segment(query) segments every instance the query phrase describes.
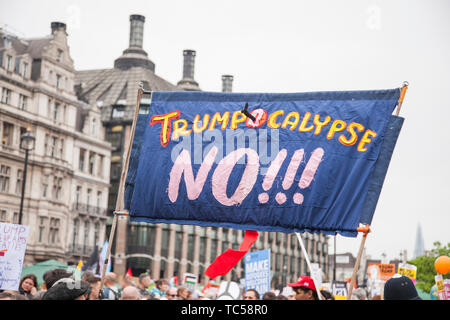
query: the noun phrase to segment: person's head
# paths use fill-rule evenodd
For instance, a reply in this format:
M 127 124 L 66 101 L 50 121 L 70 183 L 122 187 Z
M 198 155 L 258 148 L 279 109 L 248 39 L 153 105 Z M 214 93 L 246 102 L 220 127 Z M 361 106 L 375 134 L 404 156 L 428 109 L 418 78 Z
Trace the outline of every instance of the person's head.
M 394 276 L 387 281 L 384 286 L 384 300 L 423 300 L 419 296 L 415 287 L 411 279 L 405 276 Z
M 281 295 L 276 296 L 274 300 L 287 300 L 289 299 L 285 296 L 280 294 Z
M 381 295 L 378 294 L 378 295 L 373 296 L 371 300 L 381 300 Z
M 85 281 L 90 285 L 91 289 L 91 291 L 89 295 L 89 300 L 98 300 L 99 298 L 99 294 L 101 287 L 101 278 L 94 275 L 95 274 L 90 275 L 90 274 L 86 276 L 84 281 Z
M 254 289 L 248 289 L 248 290 L 244 292 L 243 297 L 244 300 L 259 300 L 260 298 L 260 296 L 258 292 Z
M 320 290 L 321 295 L 322 295 L 325 300 L 335 300 L 334 296 L 333 295 L 333 294 L 326 290 Z
M 143 273 L 139 275 L 139 287 L 143 289 L 147 289 L 150 285 L 151 283 L 151 279 L 149 274 L 147 273 Z
M 91 286 L 87 282 L 83 281 L 77 281 L 71 278 L 62 278 L 56 282 L 55 282 L 53 286 L 47 290 L 42 299 L 43 300 L 87 300 L 91 291 Z
M 20 294 L 14 293 L 16 292 L 5 291 L 0 293 L 0 300 L 28 300 L 26 297 Z
M 121 278 L 120 283 L 119 283 L 122 288 L 125 288 L 129 286 L 136 286 L 132 278 L 127 275 L 126 275 Z M 106 282 L 105 280 L 105 284 L 106 286 Z
M 169 300 L 173 300 L 177 298 L 177 289 L 172 287 L 171 287 L 167 290 L 166 297 Z
M 72 277 L 72 273 L 67 271 L 64 269 L 56 269 L 48 271 L 44 275 L 44 281 L 46 289 L 48 290 L 59 280 L 63 278 L 68 278 Z
M 160 290 L 162 293 L 167 291 L 169 289 L 170 285 L 168 280 L 164 279 L 160 279 L 155 282 L 156 288 Z
M 140 300 L 141 298 L 138 289 L 132 286 L 128 286 L 123 289 L 122 294 L 120 300 Z
M 85 271 L 84 271 L 81 277 L 81 280 L 86 281 L 87 278 L 95 276 L 95 275 L 91 270 L 87 270 Z
M 318 300 L 318 297 L 316 288 L 314 282 L 312 278 L 308 276 L 301 276 L 295 283 L 291 283 L 287 285 L 291 287 L 292 287 L 296 294 L 295 299 L 298 300 Z
M 189 299 L 191 295 L 191 291 L 185 287 L 181 286 L 180 286 L 177 291 L 177 296 L 182 300 L 187 300 Z
M 367 296 L 366 291 L 362 288 L 356 288 L 352 293 L 351 300 L 367 300 Z
M 275 293 L 274 293 L 270 291 L 266 292 L 265 292 L 262 297 L 262 300 L 275 300 L 276 296 Z
M 21 280 L 19 286 L 24 292 L 29 293 L 30 293 L 33 287 L 37 289 L 38 285 L 36 276 L 33 274 L 26 274 Z
M 106 273 L 104 281 L 105 286 L 110 287 L 108 286 L 113 286 L 116 282 L 117 281 L 117 277 L 115 273 L 113 272 L 110 272 Z

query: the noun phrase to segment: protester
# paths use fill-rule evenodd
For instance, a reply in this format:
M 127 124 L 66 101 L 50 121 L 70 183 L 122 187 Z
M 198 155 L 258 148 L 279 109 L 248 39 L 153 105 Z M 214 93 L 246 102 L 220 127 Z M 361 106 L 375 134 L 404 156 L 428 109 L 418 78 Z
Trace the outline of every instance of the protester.
M 275 300 L 276 296 L 275 293 L 274 293 L 270 291 L 269 291 L 265 293 L 264 293 L 262 297 L 262 300 Z
M 77 281 L 71 278 L 63 278 L 54 283 L 52 287 L 47 290 L 42 299 L 43 300 L 88 300 L 91 289 L 90 285 L 84 281 Z
M 30 300 L 34 297 L 32 296 L 37 293 L 37 289 L 38 285 L 36 276 L 33 274 L 26 274 L 21 280 L 19 284 L 19 293 L 26 297 L 26 298 Z
M 47 271 L 44 275 L 43 277 L 45 286 L 45 290 L 47 290 L 51 288 L 56 282 L 63 278 L 70 278 L 74 275 L 72 273 L 67 271 L 64 269 L 52 269 L 54 270 Z
M 85 281 L 90 285 L 91 289 L 89 296 L 89 300 L 98 300 L 101 298 L 99 297 L 101 286 L 101 278 L 96 276 L 92 273 L 93 274 L 88 274 L 83 278 L 85 278 L 84 281 Z
M 119 285 L 122 289 L 122 290 L 127 287 L 130 286 L 136 287 L 137 286 L 133 279 L 133 278 L 128 275 L 124 275 L 121 279 Z
M 177 291 L 177 296 L 178 296 L 180 300 L 191 300 L 191 296 L 192 294 L 190 290 L 185 287 L 181 286 L 180 286 Z
M 281 294 L 277 295 L 279 296 L 276 296 L 274 300 L 287 300 L 289 299 L 285 296 Z
M 378 295 L 373 296 L 371 300 L 381 300 L 381 295 L 378 294 Z
M 384 300 L 423 300 L 419 296 L 412 280 L 405 276 L 395 275 L 385 282 L 384 289 Z
M 128 286 L 123 289 L 121 297 L 119 300 L 140 300 L 142 299 L 138 289 L 132 286 Z
M 330 292 L 326 290 L 320 290 L 320 293 L 325 300 L 335 300 L 335 299 L 334 295 Z
M 353 290 L 351 298 L 351 300 L 367 300 L 367 296 L 366 291 L 362 288 L 360 287 Z
M 170 286 L 168 281 L 165 279 L 160 279 L 155 282 L 155 287 L 150 290 L 150 294 L 154 296 L 156 298 L 160 298 L 165 296 Z
M 94 272 L 93 272 L 90 270 L 85 270 L 82 275 L 81 278 L 81 280 L 86 281 L 87 278 L 90 277 L 95 276 Z
M 318 296 L 316 287 L 312 278 L 308 276 L 302 276 L 298 278 L 297 282 L 288 284 L 288 286 L 292 287 L 293 289 L 296 293 L 295 299 L 298 300 L 318 300 Z
M 149 291 L 148 289 L 151 283 L 151 279 L 149 274 L 145 273 L 143 273 L 139 275 L 139 279 L 138 290 L 143 299 L 144 298 L 152 296 Z
M 0 300 L 29 300 L 28 298 L 21 294 L 14 292 L 9 291 L 5 291 L 0 293 Z
M 173 287 L 169 288 L 165 296 L 166 299 L 169 300 L 177 300 L 177 289 Z
M 117 277 L 115 273 L 113 272 L 107 272 L 105 276 L 104 282 L 103 295 L 103 300 L 119 300 L 120 296 L 120 294 L 119 290 L 115 285 Z
M 244 300 L 260 300 L 260 296 L 258 292 L 254 289 L 248 289 L 248 290 L 244 292 L 243 297 Z

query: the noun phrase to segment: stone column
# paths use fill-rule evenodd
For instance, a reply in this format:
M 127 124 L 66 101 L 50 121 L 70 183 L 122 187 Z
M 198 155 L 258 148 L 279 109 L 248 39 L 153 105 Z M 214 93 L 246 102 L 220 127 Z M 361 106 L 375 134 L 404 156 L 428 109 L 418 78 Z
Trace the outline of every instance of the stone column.
M 162 224 L 157 224 L 156 226 L 156 230 L 154 248 L 154 257 L 152 267 L 152 271 L 151 275 L 152 279 L 159 279 L 161 262 L 161 253 L 162 233 Z
M 173 276 L 174 270 L 175 247 L 175 232 L 176 234 L 175 225 L 170 223 L 169 228 L 169 235 L 168 254 L 167 267 L 165 271 L 164 278 L 169 278 Z
M 193 273 L 195 274 L 199 274 L 199 263 L 200 245 L 200 241 L 199 228 L 201 227 L 195 226 L 194 229 L 195 239 L 194 244 L 194 248 L 193 267 Z
M 182 239 L 181 257 L 180 266 L 180 270 L 178 276 L 180 282 L 181 280 L 182 278 L 183 280 L 184 274 L 185 274 L 187 269 L 188 245 L 188 238 L 189 240 L 188 233 L 188 229 L 186 225 L 181 226 L 183 230 Z

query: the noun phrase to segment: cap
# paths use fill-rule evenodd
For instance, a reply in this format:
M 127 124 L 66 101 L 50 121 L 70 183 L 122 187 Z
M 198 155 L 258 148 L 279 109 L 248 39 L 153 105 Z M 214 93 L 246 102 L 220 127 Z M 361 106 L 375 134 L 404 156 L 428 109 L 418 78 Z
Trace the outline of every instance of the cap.
M 288 284 L 288 286 L 293 287 L 304 287 L 308 289 L 310 289 L 317 292 L 314 282 L 312 278 L 308 276 L 300 276 L 296 282 Z
M 419 296 L 415 287 L 411 279 L 405 276 L 395 277 L 391 278 L 385 283 L 384 290 L 384 300 L 423 300 Z
M 69 278 L 64 278 L 59 280 L 49 289 L 46 292 L 42 298 L 42 300 L 73 300 L 80 296 L 84 294 L 90 294 L 91 288 L 89 284 L 83 281 L 77 281 L 73 279 Z

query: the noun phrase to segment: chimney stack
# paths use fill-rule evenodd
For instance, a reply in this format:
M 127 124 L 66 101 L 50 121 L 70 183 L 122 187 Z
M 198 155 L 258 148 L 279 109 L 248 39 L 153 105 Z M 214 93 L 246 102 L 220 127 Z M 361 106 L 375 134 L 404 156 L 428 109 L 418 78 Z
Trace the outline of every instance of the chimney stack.
M 56 31 L 61 30 L 65 32 L 66 32 L 66 24 L 61 22 L 51 22 L 51 31 L 53 35 L 55 32 Z
M 135 14 L 136 15 L 130 15 L 130 26 L 129 47 L 123 51 L 123 55 L 116 59 L 114 63 L 114 67 L 118 69 L 125 70 L 134 67 L 140 67 L 145 68 L 155 73 L 155 64 L 149 59 L 147 54 L 143 48 L 143 37 L 145 18 L 144 16 Z
M 222 92 L 232 92 L 233 75 L 222 75 Z
M 145 17 L 141 15 L 130 15 L 130 30 L 129 47 L 135 47 L 142 48 L 143 46 L 143 35 L 144 29 Z
M 196 52 L 195 50 L 183 50 L 183 78 L 179 81 L 177 85 L 182 89 L 188 91 L 199 91 L 200 89 L 197 82 L 194 79 L 195 60 Z

